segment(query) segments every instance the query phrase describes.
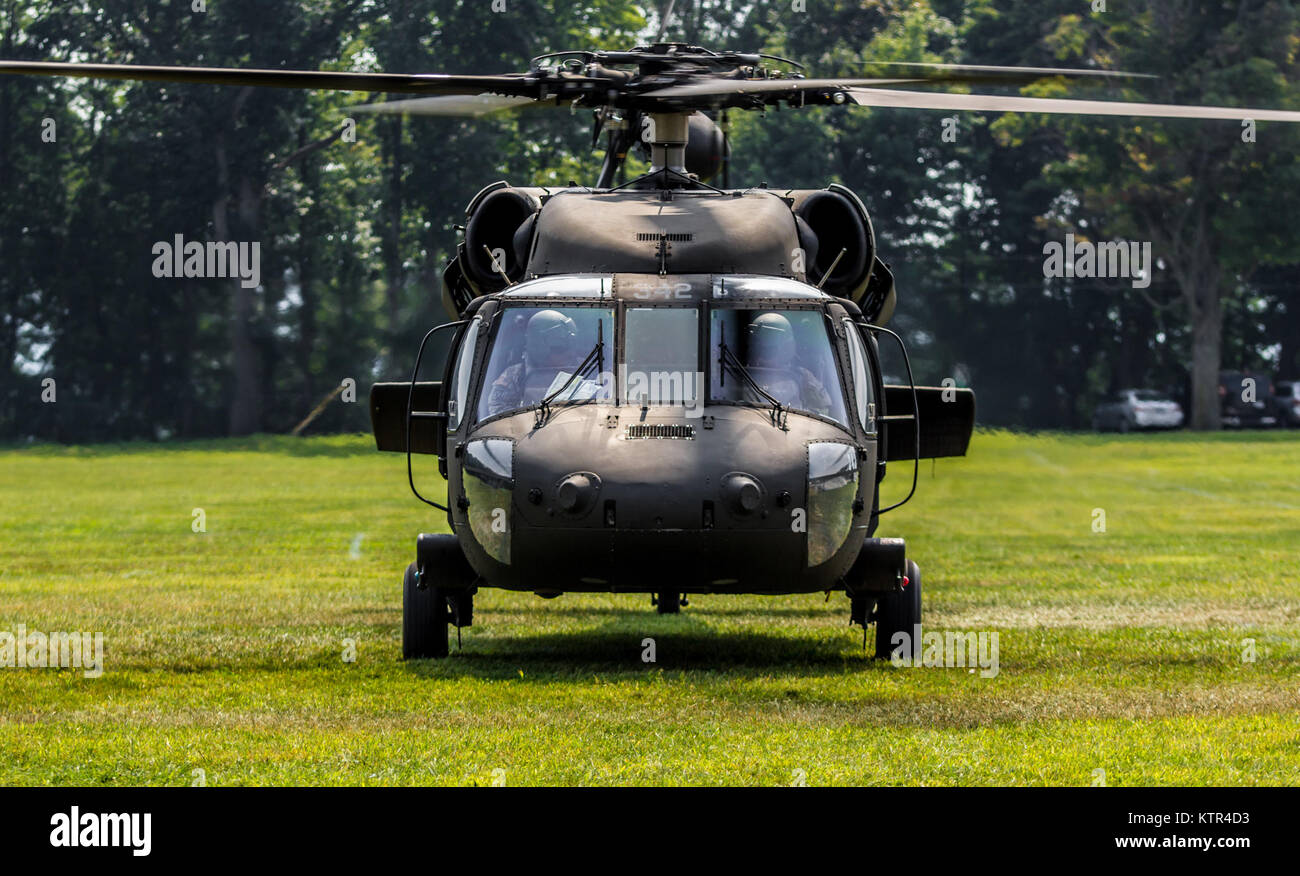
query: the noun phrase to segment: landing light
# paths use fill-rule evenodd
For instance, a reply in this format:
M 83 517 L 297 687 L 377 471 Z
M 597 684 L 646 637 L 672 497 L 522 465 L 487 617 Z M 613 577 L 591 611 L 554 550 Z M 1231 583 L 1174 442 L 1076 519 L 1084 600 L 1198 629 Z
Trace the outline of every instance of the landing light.
M 489 438 L 471 441 L 465 445 L 462 486 L 468 505 L 466 509 L 471 532 L 475 540 L 491 558 L 505 564 L 511 563 L 512 499 L 514 486 L 513 473 L 514 441 L 501 438 Z
M 852 528 L 853 508 L 858 493 L 858 461 L 855 446 L 836 442 L 817 442 L 808 445 L 807 563 L 810 568 L 825 562 L 835 555 L 845 543 Z

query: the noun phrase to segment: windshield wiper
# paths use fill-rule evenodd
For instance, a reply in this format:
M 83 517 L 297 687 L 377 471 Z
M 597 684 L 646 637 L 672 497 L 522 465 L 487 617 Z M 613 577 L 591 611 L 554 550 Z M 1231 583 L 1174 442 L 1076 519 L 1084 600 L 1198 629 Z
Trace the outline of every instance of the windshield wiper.
M 783 430 L 787 428 L 788 411 L 779 400 L 762 388 L 745 365 L 733 354 L 726 344 L 724 337 L 719 344 L 720 357 L 719 363 L 722 367 L 724 376 L 728 368 L 755 392 L 769 402 L 771 409 L 770 417 L 773 425 Z M 720 376 L 720 383 L 725 383 L 725 377 Z
M 594 365 L 597 378 L 603 371 L 604 352 L 603 329 L 603 322 L 597 322 L 597 341 L 591 350 L 578 366 L 561 386 L 541 400 L 536 414 L 535 428 L 539 428 L 545 424 L 550 414 L 550 403 L 564 392 L 579 377 L 585 375 Z

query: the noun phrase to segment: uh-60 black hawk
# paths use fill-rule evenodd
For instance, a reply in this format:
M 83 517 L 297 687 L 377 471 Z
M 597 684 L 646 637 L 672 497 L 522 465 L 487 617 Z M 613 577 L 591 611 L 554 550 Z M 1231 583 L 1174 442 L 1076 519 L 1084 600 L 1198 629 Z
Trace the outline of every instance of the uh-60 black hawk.
M 443 301 L 455 320 L 427 332 L 409 381 L 375 384 L 369 402 L 378 449 L 406 453 L 409 485 L 423 501 L 446 513 L 450 534 L 422 534 L 404 580 L 403 654 L 407 659 L 448 655 L 448 624 L 468 625 L 477 588 L 496 587 L 551 596 L 577 591 L 651 594 L 661 613 L 677 612 L 687 594 L 846 592 L 851 623 L 876 624 L 876 656 L 889 655 L 921 622 L 921 575 L 899 539 L 876 538 L 880 517 L 903 503 L 881 508 L 879 489 L 889 462 L 910 463 L 913 495 L 918 459 L 964 455 L 975 419 L 970 390 L 917 386 L 884 384 L 879 342 L 903 343 L 886 327 L 898 295 L 861 199 L 840 185 L 817 190 L 729 187 L 727 113 L 773 107 L 857 106 L 1300 122 L 1299 112 L 949 93 L 934 86 L 1022 85 L 1049 77 L 1106 81 L 1141 78 L 1109 71 L 873 63 L 874 78 L 808 78 L 795 63 L 771 56 L 662 43 L 623 51 L 578 51 L 541 56 L 524 73 L 493 76 L 420 75 L 0 62 L 0 72 L 415 94 L 419 97 L 359 107 L 366 111 L 471 116 L 537 105 L 590 109 L 607 154 L 594 187 L 487 186 L 470 203 L 457 253 L 444 272 Z M 434 454 L 447 485 L 446 504 L 418 494 L 410 454 Z M 452 335 L 439 380 L 420 381 L 425 346 L 443 331 Z M 624 181 L 626 155 L 634 147 L 648 154 L 649 173 Z

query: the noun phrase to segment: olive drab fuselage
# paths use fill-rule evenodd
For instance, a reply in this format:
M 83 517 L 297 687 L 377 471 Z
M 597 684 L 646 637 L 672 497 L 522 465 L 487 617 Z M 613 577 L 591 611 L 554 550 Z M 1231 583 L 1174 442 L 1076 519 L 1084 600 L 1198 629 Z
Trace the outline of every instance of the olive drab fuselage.
M 446 446 L 449 522 L 473 570 L 485 585 L 547 594 L 569 591 L 656 592 L 809 592 L 837 589 L 874 525 L 876 489 L 885 467 L 878 463 L 875 400 L 882 396 L 874 339 L 855 324 L 862 320 L 855 306 L 796 281 L 730 278 L 744 296 L 729 298 L 725 276 L 613 274 L 570 278 L 587 295 L 565 297 L 566 277 L 524 284 L 474 301 L 456 338 L 444 383 L 452 416 Z M 790 409 L 777 414 L 761 397 L 741 403 L 698 392 L 688 405 L 635 397 L 627 367 L 627 314 L 659 308 L 695 310 L 700 327 L 708 327 L 720 310 L 778 311 L 812 316 L 825 332 L 834 360 L 835 417 Z M 597 308 L 613 314 L 614 336 L 604 340 L 608 391 L 603 397 L 492 413 L 483 403 L 493 375 L 487 373 L 495 342 L 514 313 L 539 309 Z M 720 362 L 706 330 L 699 331 L 699 389 L 716 387 Z M 855 371 L 871 383 L 860 389 L 873 407 L 860 418 Z M 848 331 L 865 340 L 866 362 L 855 361 Z M 468 366 L 468 381 L 456 372 Z
M 975 416 L 970 390 L 914 386 L 882 384 L 878 339 L 902 340 L 884 326 L 897 302 L 893 275 L 877 255 L 873 227 L 860 198 L 840 185 L 818 190 L 714 189 L 665 166 L 627 186 L 607 189 L 488 186 L 471 201 L 456 254 L 443 273 L 443 303 L 455 320 L 430 330 L 452 334 L 449 355 L 435 381 L 420 382 L 423 344 L 410 382 L 376 384 L 371 393 L 372 420 L 379 449 L 406 453 L 412 488 L 421 499 L 445 511 L 454 544 L 441 535 L 420 536 L 415 570 L 433 570 L 440 593 L 495 587 L 554 595 L 569 591 L 648 592 L 674 601 L 681 593 L 790 593 L 844 590 L 854 597 L 854 619 L 865 625 L 873 594 L 898 592 L 906 583 L 903 541 L 874 537 L 883 507 L 878 492 L 890 459 L 910 463 L 914 491 L 917 459 L 965 454 Z M 411 454 L 436 454 L 447 488 L 445 504 L 420 495 Z M 656 155 L 674 155 L 671 146 L 655 145 Z

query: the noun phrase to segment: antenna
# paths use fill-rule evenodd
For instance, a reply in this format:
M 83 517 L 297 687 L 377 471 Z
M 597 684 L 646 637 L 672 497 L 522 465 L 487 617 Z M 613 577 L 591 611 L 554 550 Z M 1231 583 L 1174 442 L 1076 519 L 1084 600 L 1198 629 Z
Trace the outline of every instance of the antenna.
M 816 286 L 816 288 L 820 290 L 833 273 L 840 262 L 847 252 L 847 248 L 843 248 L 837 256 Z
M 516 284 L 508 275 L 491 250 L 485 243 L 483 248 L 487 254 L 494 270 L 500 274 L 509 288 Z

